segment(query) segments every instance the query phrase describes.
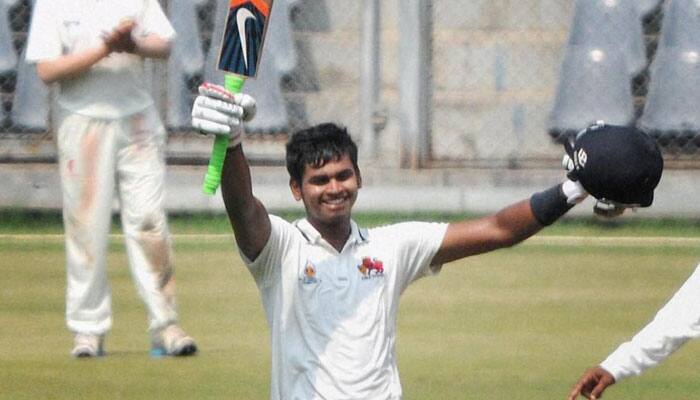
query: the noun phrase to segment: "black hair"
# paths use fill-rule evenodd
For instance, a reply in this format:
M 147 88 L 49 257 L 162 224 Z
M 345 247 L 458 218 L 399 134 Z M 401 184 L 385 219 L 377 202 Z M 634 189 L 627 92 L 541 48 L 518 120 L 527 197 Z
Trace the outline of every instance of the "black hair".
M 331 160 L 339 160 L 343 155 L 347 154 L 352 162 L 355 171 L 359 172 L 357 157 L 357 147 L 348 133 L 346 128 L 333 123 L 324 123 L 298 131 L 292 135 L 286 145 L 286 166 L 291 178 L 298 183 L 301 183 L 304 170 L 307 165 L 316 168 L 321 167 Z

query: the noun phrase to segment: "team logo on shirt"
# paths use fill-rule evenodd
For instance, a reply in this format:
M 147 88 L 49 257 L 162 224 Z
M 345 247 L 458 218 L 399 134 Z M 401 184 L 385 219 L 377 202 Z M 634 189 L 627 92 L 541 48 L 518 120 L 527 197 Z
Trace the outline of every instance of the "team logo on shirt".
M 358 270 L 362 275 L 362 279 L 369 279 L 372 277 L 383 276 L 384 270 L 382 261 L 376 258 L 367 257 L 367 256 L 362 258 L 361 264 L 357 266 Z
M 318 281 L 316 277 L 316 268 L 311 262 L 307 260 L 306 265 L 304 266 L 302 279 L 300 279 L 303 284 L 310 284 L 315 283 Z

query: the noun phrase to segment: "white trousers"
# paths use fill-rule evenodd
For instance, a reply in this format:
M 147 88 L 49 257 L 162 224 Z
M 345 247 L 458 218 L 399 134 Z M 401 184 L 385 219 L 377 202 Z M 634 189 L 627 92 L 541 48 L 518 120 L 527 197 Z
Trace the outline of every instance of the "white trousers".
M 149 319 L 149 329 L 154 330 L 176 322 L 175 283 L 173 276 L 171 241 L 163 206 L 165 167 L 164 157 L 165 131 L 155 109 L 151 107 L 143 112 L 120 119 L 97 119 L 62 111 L 58 119 L 57 141 L 62 188 L 67 272 L 66 319 L 68 328 L 75 333 L 103 334 L 112 327 L 111 295 L 107 277 L 107 255 L 112 207 L 115 195 L 118 199 L 129 266 L 138 291 L 145 303 Z

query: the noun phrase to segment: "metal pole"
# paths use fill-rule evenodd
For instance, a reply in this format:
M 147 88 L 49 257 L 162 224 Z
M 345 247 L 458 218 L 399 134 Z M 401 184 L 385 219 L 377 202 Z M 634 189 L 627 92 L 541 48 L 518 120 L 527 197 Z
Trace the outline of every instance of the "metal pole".
M 375 122 L 375 118 L 378 111 L 379 93 L 381 79 L 380 74 L 380 23 L 381 5 L 380 0 L 364 0 L 362 24 L 362 49 L 360 93 L 361 99 L 361 113 L 362 153 L 366 158 L 374 159 L 378 158 L 377 128 Z
M 399 10 L 399 82 L 400 110 L 399 114 L 400 126 L 400 159 L 401 167 L 417 169 L 426 166 L 431 155 L 432 64 L 432 0 L 401 0 Z

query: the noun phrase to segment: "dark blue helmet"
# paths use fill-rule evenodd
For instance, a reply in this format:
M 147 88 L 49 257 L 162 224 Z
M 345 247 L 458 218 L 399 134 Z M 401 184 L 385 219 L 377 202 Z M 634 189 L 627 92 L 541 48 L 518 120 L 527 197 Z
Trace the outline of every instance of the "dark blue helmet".
M 600 122 L 577 134 L 564 144 L 567 153 L 571 160 L 568 176 L 571 180 L 579 181 L 589 194 L 599 200 L 605 200 L 626 206 L 649 207 L 653 201 L 653 192 L 660 181 L 663 169 L 663 159 L 657 142 L 647 134 L 633 127 L 615 126 Z

